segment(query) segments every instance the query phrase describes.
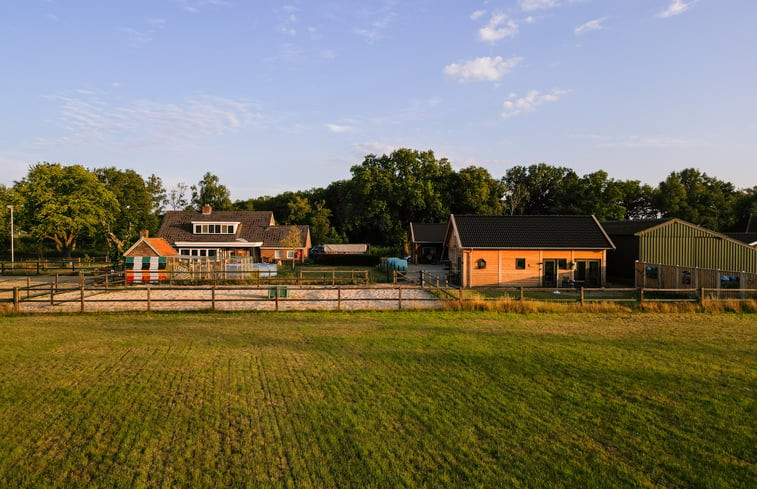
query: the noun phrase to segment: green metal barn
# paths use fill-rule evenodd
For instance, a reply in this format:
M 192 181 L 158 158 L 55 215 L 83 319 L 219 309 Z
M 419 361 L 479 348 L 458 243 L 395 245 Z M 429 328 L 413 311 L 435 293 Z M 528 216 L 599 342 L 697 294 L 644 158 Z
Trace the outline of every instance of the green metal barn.
M 694 287 L 720 287 L 724 282 L 727 286 L 754 287 L 757 282 L 757 249 L 725 235 L 676 218 L 667 219 L 602 222 L 602 226 L 615 244 L 616 251 L 608 253 L 608 276 L 620 280 L 634 280 L 637 286 Z

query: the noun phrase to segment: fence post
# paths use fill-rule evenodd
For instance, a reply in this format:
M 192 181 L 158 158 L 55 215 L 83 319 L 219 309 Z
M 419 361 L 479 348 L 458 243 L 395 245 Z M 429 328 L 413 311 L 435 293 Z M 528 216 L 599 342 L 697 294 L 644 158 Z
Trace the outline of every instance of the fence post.
M 643 304 L 644 300 L 645 291 L 644 287 L 641 287 L 640 290 L 639 300 L 640 304 Z
M 341 310 L 341 287 L 337 287 L 337 310 Z
M 524 301 L 524 287 L 522 286 L 520 287 L 519 288 L 519 301 Z
M 701 288 L 697 289 L 697 294 L 698 303 L 701 305 L 703 305 L 704 301 L 704 288 Z
M 39 259 L 36 263 L 36 274 L 39 275 L 40 273 L 40 264 Z
M 106 272 L 105 275 L 105 288 L 107 291 L 109 284 L 109 272 Z
M 0 268 L 1 272 L 0 273 L 4 275 L 5 273 L 5 264 L 4 262 L 0 262 Z
M 151 289 L 149 285 L 146 288 L 146 303 L 148 313 L 150 310 L 151 312 Z
M 30 276 L 27 276 L 26 279 L 27 285 L 26 292 L 27 300 L 30 296 L 30 291 L 31 283 Z
M 336 285 L 335 284 L 335 270 L 332 270 L 332 286 Z
M 54 305 L 54 285 L 52 282 L 50 285 L 50 304 L 51 306 Z
M 80 311 L 82 314 L 85 310 L 85 294 L 84 285 L 82 280 L 80 280 Z
M 83 287 L 84 283 L 84 276 L 82 271 L 80 271 L 79 274 L 79 282 L 81 287 Z
M 580 300 L 580 305 L 583 306 L 585 297 L 584 294 L 584 288 L 585 287 L 581 286 L 579 291 L 580 293 L 580 297 L 579 302 Z
M 397 271 L 395 270 L 393 270 L 393 284 L 396 284 L 397 282 Z
M 211 310 L 215 311 L 216 307 L 215 296 L 216 290 L 216 286 L 214 285 L 211 289 Z
M 402 308 L 402 287 L 400 284 L 398 287 L 398 309 L 401 310 Z
M 274 285 L 275 306 L 275 311 L 279 312 L 279 287 L 276 285 Z
M 59 273 L 56 273 L 55 276 L 55 289 L 56 293 L 58 291 L 59 277 Z
M 20 312 L 20 295 L 19 288 L 14 286 L 13 291 L 13 309 L 14 313 L 16 313 Z
M 463 299 L 463 289 L 461 286 L 458 290 L 459 295 L 459 299 L 462 303 Z
M 422 270 L 420 270 L 420 284 L 421 288 L 424 288 L 424 271 Z

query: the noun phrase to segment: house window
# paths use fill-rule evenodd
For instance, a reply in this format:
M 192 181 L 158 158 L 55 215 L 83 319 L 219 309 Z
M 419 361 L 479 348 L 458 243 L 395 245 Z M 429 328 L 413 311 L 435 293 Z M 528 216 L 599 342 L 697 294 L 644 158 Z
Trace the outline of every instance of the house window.
M 274 254 L 274 258 L 279 259 L 283 258 L 282 257 L 282 251 L 280 250 L 275 250 Z
M 516 258 L 515 263 L 515 268 L 519 270 L 522 270 L 526 269 L 526 259 L 524 258 Z
M 558 259 L 558 268 L 561 270 L 569 270 L 570 268 L 568 264 L 568 260 L 566 259 Z
M 202 224 L 194 223 L 193 230 L 194 228 L 194 234 L 235 234 L 237 225 L 236 224 L 204 223 Z
M 287 259 L 294 259 L 295 257 L 295 251 L 291 250 L 288 250 L 287 253 Z
M 180 254 L 184 256 L 186 256 L 190 255 L 190 250 L 186 249 L 181 249 Z

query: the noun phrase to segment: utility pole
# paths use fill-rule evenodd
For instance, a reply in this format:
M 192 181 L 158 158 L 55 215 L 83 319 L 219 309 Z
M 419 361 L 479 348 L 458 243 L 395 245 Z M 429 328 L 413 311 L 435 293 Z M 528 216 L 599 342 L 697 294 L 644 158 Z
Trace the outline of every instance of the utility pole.
M 7 205 L 7 207 L 10 211 L 10 227 L 11 249 L 11 268 L 13 271 L 15 267 L 14 264 L 15 260 L 14 253 L 14 220 L 13 216 L 14 206 L 12 205 Z

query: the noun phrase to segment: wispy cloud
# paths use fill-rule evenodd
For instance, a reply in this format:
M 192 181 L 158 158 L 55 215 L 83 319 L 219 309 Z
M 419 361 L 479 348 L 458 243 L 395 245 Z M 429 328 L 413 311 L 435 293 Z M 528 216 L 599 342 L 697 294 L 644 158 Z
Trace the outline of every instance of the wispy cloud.
M 340 133 L 345 133 L 352 132 L 356 129 L 352 126 L 348 125 L 330 124 L 332 123 L 326 125 L 329 131 L 339 134 Z
M 475 21 L 476 20 L 477 20 L 486 14 L 486 10 L 482 10 L 484 9 L 480 10 L 477 10 L 473 12 L 470 16 L 470 19 Z
M 203 7 L 212 6 L 229 6 L 233 4 L 227 0 L 171 0 L 176 4 L 183 10 L 190 13 L 198 13 Z
M 369 154 L 379 155 L 389 154 L 398 148 L 403 147 L 401 144 L 393 144 L 377 141 L 367 141 L 354 144 L 353 147 L 362 156 Z
M 122 146 L 157 146 L 193 142 L 199 139 L 226 135 L 248 126 L 261 126 L 262 118 L 256 105 L 246 101 L 206 95 L 191 97 L 177 103 L 166 103 L 147 100 L 138 100 L 122 105 L 114 105 L 96 96 L 82 97 L 56 96 L 48 98 L 59 103 L 59 115 L 56 123 L 67 131 L 67 135 L 55 140 L 38 140 L 38 144 L 98 144 L 115 147 Z
M 298 7 L 291 5 L 284 5 L 274 10 L 276 15 L 279 19 L 279 23 L 278 28 L 279 32 L 283 33 L 290 36 L 293 36 L 297 34 L 298 14 L 300 10 Z
M 655 148 L 659 149 L 670 148 L 688 148 L 706 145 L 705 141 L 677 137 L 663 136 L 641 137 L 639 136 L 630 136 L 623 139 L 605 141 L 597 144 L 598 147 L 609 148 L 623 148 L 634 149 Z
M 530 11 L 548 9 L 558 7 L 560 4 L 559 0 L 520 0 L 519 3 L 523 11 Z
M 514 20 L 509 18 L 506 14 L 500 11 L 493 12 L 487 24 L 479 30 L 479 40 L 490 42 L 495 42 L 510 37 L 514 37 L 518 34 L 519 26 Z
M 557 102 L 563 94 L 569 93 L 567 90 L 555 89 L 547 93 L 542 93 L 537 90 L 532 90 L 522 97 L 518 97 L 516 93 L 511 93 L 508 100 L 504 102 L 503 107 L 502 117 L 507 118 L 517 116 L 525 113 L 534 111 L 538 107 L 547 103 Z
M 524 58 L 520 57 L 512 57 L 506 60 L 499 56 L 494 57 L 481 57 L 470 60 L 460 64 L 456 63 L 448 65 L 444 68 L 444 73 L 448 76 L 456 79 L 460 82 L 491 81 L 496 81 L 500 79 L 515 68 Z
M 586 32 L 600 30 L 604 29 L 603 22 L 608 19 L 605 17 L 602 18 L 594 19 L 587 22 L 575 28 L 574 31 L 575 35 L 580 35 Z
M 119 30 L 126 35 L 129 45 L 133 47 L 140 47 L 150 43 L 153 40 L 150 34 L 146 32 L 131 28 L 123 28 Z
M 668 8 L 658 13 L 658 17 L 663 18 L 668 18 L 674 16 L 680 15 L 687 10 L 694 4 L 696 0 L 686 2 L 682 0 L 672 0 L 672 1 Z
M 383 37 L 383 33 L 390 25 L 392 21 L 397 15 L 395 8 L 397 4 L 397 0 L 384 0 L 378 8 L 372 9 L 366 9 L 362 11 L 361 16 L 368 22 L 364 25 L 353 27 L 353 32 L 363 38 L 370 43 L 374 43 Z

